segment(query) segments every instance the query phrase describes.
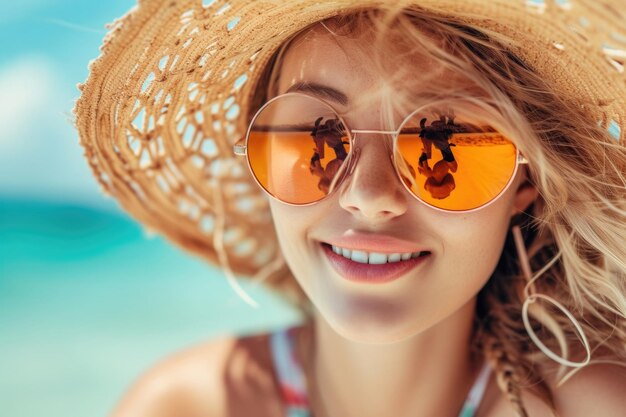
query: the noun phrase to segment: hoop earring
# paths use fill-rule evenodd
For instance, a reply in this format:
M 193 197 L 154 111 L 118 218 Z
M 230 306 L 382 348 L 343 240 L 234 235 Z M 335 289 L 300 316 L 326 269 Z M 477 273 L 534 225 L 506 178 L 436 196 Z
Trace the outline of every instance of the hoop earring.
M 524 289 L 525 298 L 522 308 L 522 318 L 524 326 L 530 338 L 541 351 L 551 359 L 562 365 L 578 368 L 581 368 L 589 364 L 591 357 L 591 352 L 587 338 L 580 324 L 570 311 L 564 306 L 553 298 L 544 294 L 537 293 L 533 282 L 540 276 L 531 277 L 531 269 L 519 225 L 514 225 L 511 229 L 515 242 L 521 269 L 526 279 L 527 283 Z M 586 359 L 580 362 L 574 362 L 559 356 L 542 343 L 530 325 L 528 314 L 529 305 L 538 299 L 542 299 L 551 303 L 565 314 L 574 326 L 586 351 Z

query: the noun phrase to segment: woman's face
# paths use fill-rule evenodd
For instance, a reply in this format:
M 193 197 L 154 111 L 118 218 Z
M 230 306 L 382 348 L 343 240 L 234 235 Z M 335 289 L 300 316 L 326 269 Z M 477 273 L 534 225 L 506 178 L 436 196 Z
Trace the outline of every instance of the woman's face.
M 499 199 L 481 210 L 460 214 L 441 212 L 429 207 L 413 198 L 400 181 L 389 158 L 389 152 L 385 142 L 391 140 L 387 134 L 362 134 L 355 146 L 360 149 L 360 156 L 352 174 L 327 199 L 310 206 L 292 206 L 270 199 L 270 206 L 280 246 L 291 271 L 318 311 L 335 330 L 349 339 L 379 343 L 401 340 L 425 330 L 472 302 L 495 268 L 502 250 L 511 215 L 526 208 L 536 196 L 534 188 L 523 184 L 526 177 L 525 169 L 519 169 L 513 183 Z M 365 38 L 343 40 L 343 49 L 326 34 L 316 30 L 287 50 L 280 74 L 278 94 L 285 93 L 292 85 L 303 81 L 325 85 L 340 91 L 347 97 L 347 104 L 343 105 L 322 97 L 340 112 L 351 129 L 394 130 L 398 126 L 383 126 L 378 123 L 382 104 L 398 94 L 385 82 L 390 77 L 375 74 L 368 59 L 345 55 L 356 47 L 367 48 L 369 42 Z M 376 240 L 384 236 L 402 240 L 415 250 L 427 250 L 431 253 L 416 266 L 397 279 L 383 283 L 367 283 L 350 281 L 334 268 L 322 244 L 365 233 Z M 443 77 L 422 57 L 405 55 L 404 60 L 396 63 L 397 68 L 412 68 L 414 84 L 404 86 L 417 94 L 430 76 Z M 344 247 L 348 249 L 355 243 L 342 241 Z M 394 115 L 399 124 L 404 115 Z M 369 98 L 366 104 L 362 99 L 366 92 Z

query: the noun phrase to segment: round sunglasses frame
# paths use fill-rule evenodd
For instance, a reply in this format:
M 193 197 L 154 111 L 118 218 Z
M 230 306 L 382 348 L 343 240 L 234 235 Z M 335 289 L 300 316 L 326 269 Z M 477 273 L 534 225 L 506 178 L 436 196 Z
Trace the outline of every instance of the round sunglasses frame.
M 334 107 L 320 98 L 307 94 L 295 92 L 289 92 L 274 97 L 262 105 L 255 114 L 250 123 L 245 136 L 233 145 L 233 151 L 236 156 L 245 156 L 250 173 L 263 192 L 278 202 L 288 205 L 298 207 L 314 205 L 330 197 L 352 173 L 359 158 L 359 149 L 355 145 L 358 133 L 372 133 L 393 135 L 393 146 L 389 156 L 399 181 L 412 197 L 426 206 L 444 213 L 468 213 L 480 210 L 488 206 L 498 200 L 510 186 L 514 179 L 521 164 L 528 164 L 528 161 L 514 143 L 516 152 L 515 167 L 507 183 L 499 193 L 486 203 L 474 208 L 462 210 L 453 210 L 437 207 L 421 199 L 410 189 L 402 178 L 394 157 L 397 151 L 397 141 L 404 124 L 416 114 L 421 108 L 416 109 L 403 119 L 396 131 L 366 130 L 351 129 Z M 265 108 L 275 101 L 287 96 L 302 96 L 308 99 L 316 100 L 331 110 L 346 129 L 346 133 L 350 143 L 350 149 L 345 160 L 331 185 L 329 193 L 320 199 L 309 203 L 291 203 L 283 200 L 266 190 L 257 178 L 252 167 L 247 150 L 251 130 L 256 120 Z

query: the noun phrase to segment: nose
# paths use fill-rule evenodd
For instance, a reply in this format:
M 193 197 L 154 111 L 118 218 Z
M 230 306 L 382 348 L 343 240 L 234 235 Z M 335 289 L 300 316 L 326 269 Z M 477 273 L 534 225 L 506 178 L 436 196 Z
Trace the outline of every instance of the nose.
M 387 221 L 406 212 L 408 208 L 408 203 L 403 186 L 395 171 L 389 150 L 391 145 L 387 146 L 384 135 L 377 135 L 364 139 L 355 135 L 353 145 L 353 153 L 347 173 L 341 185 L 339 203 L 341 207 L 365 221 Z

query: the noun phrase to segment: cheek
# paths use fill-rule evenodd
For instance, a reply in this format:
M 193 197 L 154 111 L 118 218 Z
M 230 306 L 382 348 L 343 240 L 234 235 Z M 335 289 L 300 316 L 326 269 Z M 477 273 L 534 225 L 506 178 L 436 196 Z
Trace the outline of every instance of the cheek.
M 493 205 L 480 211 L 466 215 L 459 221 L 454 223 L 454 228 L 447 227 L 448 237 L 444 236 L 444 258 L 446 263 L 451 263 L 458 274 L 472 281 L 472 286 L 480 288 L 486 282 L 493 272 L 501 256 L 510 220 L 507 203 L 497 207 Z
M 476 222 L 469 224 L 464 228 L 460 228 L 458 234 L 450 244 L 455 246 L 454 251 L 456 255 L 452 261 L 457 262 L 459 266 L 463 266 L 471 270 L 481 270 L 486 272 L 486 274 L 479 274 L 487 278 L 500 257 L 506 233 L 508 219 L 502 219 L 493 218 L 485 222 Z
M 424 328 L 442 320 L 467 305 L 487 282 L 498 264 L 501 255 L 509 221 L 504 211 L 494 211 L 490 213 L 478 212 L 437 219 L 440 223 L 437 233 L 440 243 L 440 250 L 431 270 L 424 281 L 417 282 L 411 288 L 413 296 L 405 301 L 411 305 L 416 317 L 422 317 L 417 327 Z

